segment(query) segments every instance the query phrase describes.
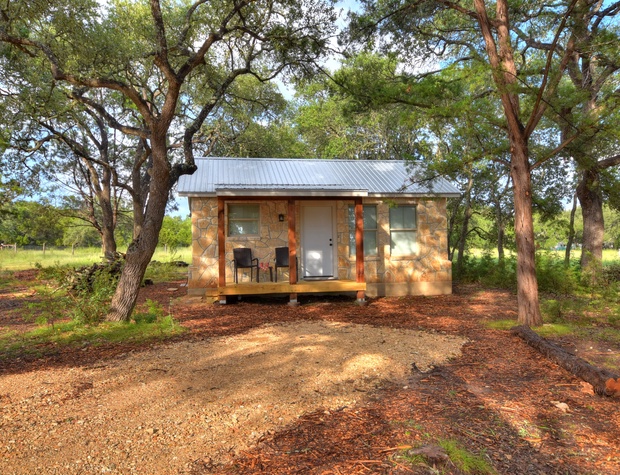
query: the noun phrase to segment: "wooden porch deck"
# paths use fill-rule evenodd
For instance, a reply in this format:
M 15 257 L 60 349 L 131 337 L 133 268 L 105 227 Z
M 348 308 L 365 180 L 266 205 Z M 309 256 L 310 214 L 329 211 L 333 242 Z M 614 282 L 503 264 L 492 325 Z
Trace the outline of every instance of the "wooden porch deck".
M 314 293 L 320 293 L 357 292 L 366 290 L 366 283 L 349 280 L 303 280 L 291 285 L 288 281 L 276 282 L 249 282 L 234 284 L 236 283 L 228 283 L 223 287 L 213 288 L 207 289 L 206 296 L 216 298 L 239 295 L 293 294 Z

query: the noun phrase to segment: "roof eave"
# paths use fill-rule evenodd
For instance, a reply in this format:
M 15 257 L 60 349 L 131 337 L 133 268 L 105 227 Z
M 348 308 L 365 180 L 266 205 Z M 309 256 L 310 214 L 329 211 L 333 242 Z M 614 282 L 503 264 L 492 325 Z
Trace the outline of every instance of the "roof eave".
M 367 196 L 377 198 L 457 198 L 461 196 L 461 193 L 455 192 L 436 192 L 438 193 L 428 192 L 409 193 L 403 192 L 397 192 L 395 193 L 369 193 Z
M 364 190 L 342 190 L 334 191 L 312 190 L 280 190 L 276 191 L 272 190 L 219 190 L 216 192 L 179 192 L 179 196 L 190 198 L 197 198 L 201 197 L 205 198 L 222 196 L 223 197 L 339 197 L 343 198 L 350 197 L 394 198 L 459 198 L 462 194 L 457 192 L 439 193 L 370 193 Z
M 354 197 L 364 197 L 368 196 L 368 190 L 341 190 L 343 189 L 334 190 L 293 189 L 271 190 L 257 189 L 216 189 L 214 196 L 231 197 L 257 197 L 261 196 L 272 197 Z

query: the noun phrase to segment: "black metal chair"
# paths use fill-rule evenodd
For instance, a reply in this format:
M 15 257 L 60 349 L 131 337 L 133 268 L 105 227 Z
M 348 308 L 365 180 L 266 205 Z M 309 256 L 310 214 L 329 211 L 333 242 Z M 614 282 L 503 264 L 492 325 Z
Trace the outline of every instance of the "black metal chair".
M 252 253 L 251 249 L 247 248 L 234 248 L 233 253 L 234 271 L 235 283 L 238 283 L 238 270 L 241 269 L 249 268 L 251 273 L 250 276 L 250 283 L 253 278 L 253 269 L 256 268 L 256 282 L 259 283 L 259 262 L 258 258 L 252 258 Z
M 289 247 L 281 247 L 279 248 L 275 248 L 275 282 L 279 281 L 278 280 L 278 268 L 289 267 Z

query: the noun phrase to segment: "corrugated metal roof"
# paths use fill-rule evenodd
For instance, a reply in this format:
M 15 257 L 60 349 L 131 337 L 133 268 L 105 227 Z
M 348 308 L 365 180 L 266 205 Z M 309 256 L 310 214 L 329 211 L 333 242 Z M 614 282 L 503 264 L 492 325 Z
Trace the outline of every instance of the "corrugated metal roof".
M 178 183 L 178 191 L 181 196 L 205 196 L 228 195 L 238 196 L 267 195 L 271 196 L 284 195 L 331 196 L 418 196 L 423 195 L 456 196 L 460 195 L 459 190 L 447 181 L 441 178 L 429 182 L 415 183 L 415 167 L 404 161 L 386 160 L 293 159 L 247 158 L 232 158 L 210 157 L 195 160 L 198 168 L 194 174 L 181 176 Z

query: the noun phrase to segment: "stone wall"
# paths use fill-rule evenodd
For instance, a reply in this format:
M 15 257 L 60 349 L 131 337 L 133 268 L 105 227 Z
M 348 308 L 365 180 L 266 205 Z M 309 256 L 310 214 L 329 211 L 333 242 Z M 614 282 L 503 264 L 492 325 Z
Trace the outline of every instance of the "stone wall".
M 193 250 L 192 263 L 188 285 L 191 293 L 198 294 L 194 289 L 217 288 L 219 279 L 217 241 L 217 198 L 192 198 L 191 203 Z M 234 279 L 233 272 L 233 248 L 251 247 L 254 258 L 258 258 L 260 262 L 268 262 L 273 264 L 275 257 L 275 247 L 288 246 L 288 223 L 286 219 L 283 223 L 278 220 L 278 214 L 287 214 L 287 201 L 260 201 L 260 237 L 236 236 L 226 238 L 226 280 L 231 283 Z M 240 270 L 239 275 L 239 281 L 249 281 L 249 274 L 244 276 Z M 243 203 L 238 200 L 234 203 Z
M 391 201 L 396 204 L 416 206 L 417 222 L 417 252 L 411 256 L 392 256 L 390 251 L 389 204 L 380 200 L 366 199 L 363 204 L 377 206 L 377 234 L 378 256 L 365 256 L 365 279 L 368 284 L 379 284 L 368 286 L 368 294 L 389 295 L 451 293 L 451 263 L 447 255 L 447 229 L 446 198 L 426 199 L 401 199 Z M 348 206 L 352 203 L 340 202 L 339 207 L 339 275 L 341 279 L 355 279 L 355 258 L 349 255 L 348 224 Z M 348 260 L 348 265 L 342 264 Z
M 377 230 L 378 256 L 366 256 L 365 275 L 370 295 L 388 295 L 449 293 L 451 289 L 451 263 L 447 258 L 447 223 L 445 198 L 415 199 L 393 200 L 399 204 L 415 205 L 417 212 L 417 252 L 412 256 L 390 256 L 389 204 L 379 200 L 365 199 L 364 205 L 377 205 Z M 193 260 L 190 269 L 189 288 L 191 294 L 197 295 L 209 288 L 217 288 L 218 282 L 217 223 L 217 198 L 192 198 L 191 203 L 193 242 Z M 288 245 L 288 220 L 278 221 L 278 215 L 282 213 L 286 217 L 288 209 L 287 201 L 260 201 L 260 237 L 226 237 L 226 282 L 233 282 L 232 249 L 238 247 L 250 247 L 260 262 L 269 262 L 272 266 L 275 259 L 274 248 Z M 353 200 L 338 200 L 337 205 L 337 248 L 338 278 L 344 280 L 355 280 L 355 257 L 350 256 L 349 239 L 348 207 L 353 204 Z M 298 245 L 300 224 L 298 217 L 296 234 Z M 295 208 L 299 218 L 300 206 L 299 200 Z M 240 273 L 240 281 L 248 280 L 250 276 L 242 278 Z
M 204 199 L 190 198 L 190 205 L 192 228 L 192 264 L 189 269 L 189 277 L 188 282 L 189 294 L 199 294 L 204 293 L 204 289 L 217 287 L 219 275 L 218 270 L 217 233 L 217 220 L 218 214 L 217 199 Z

